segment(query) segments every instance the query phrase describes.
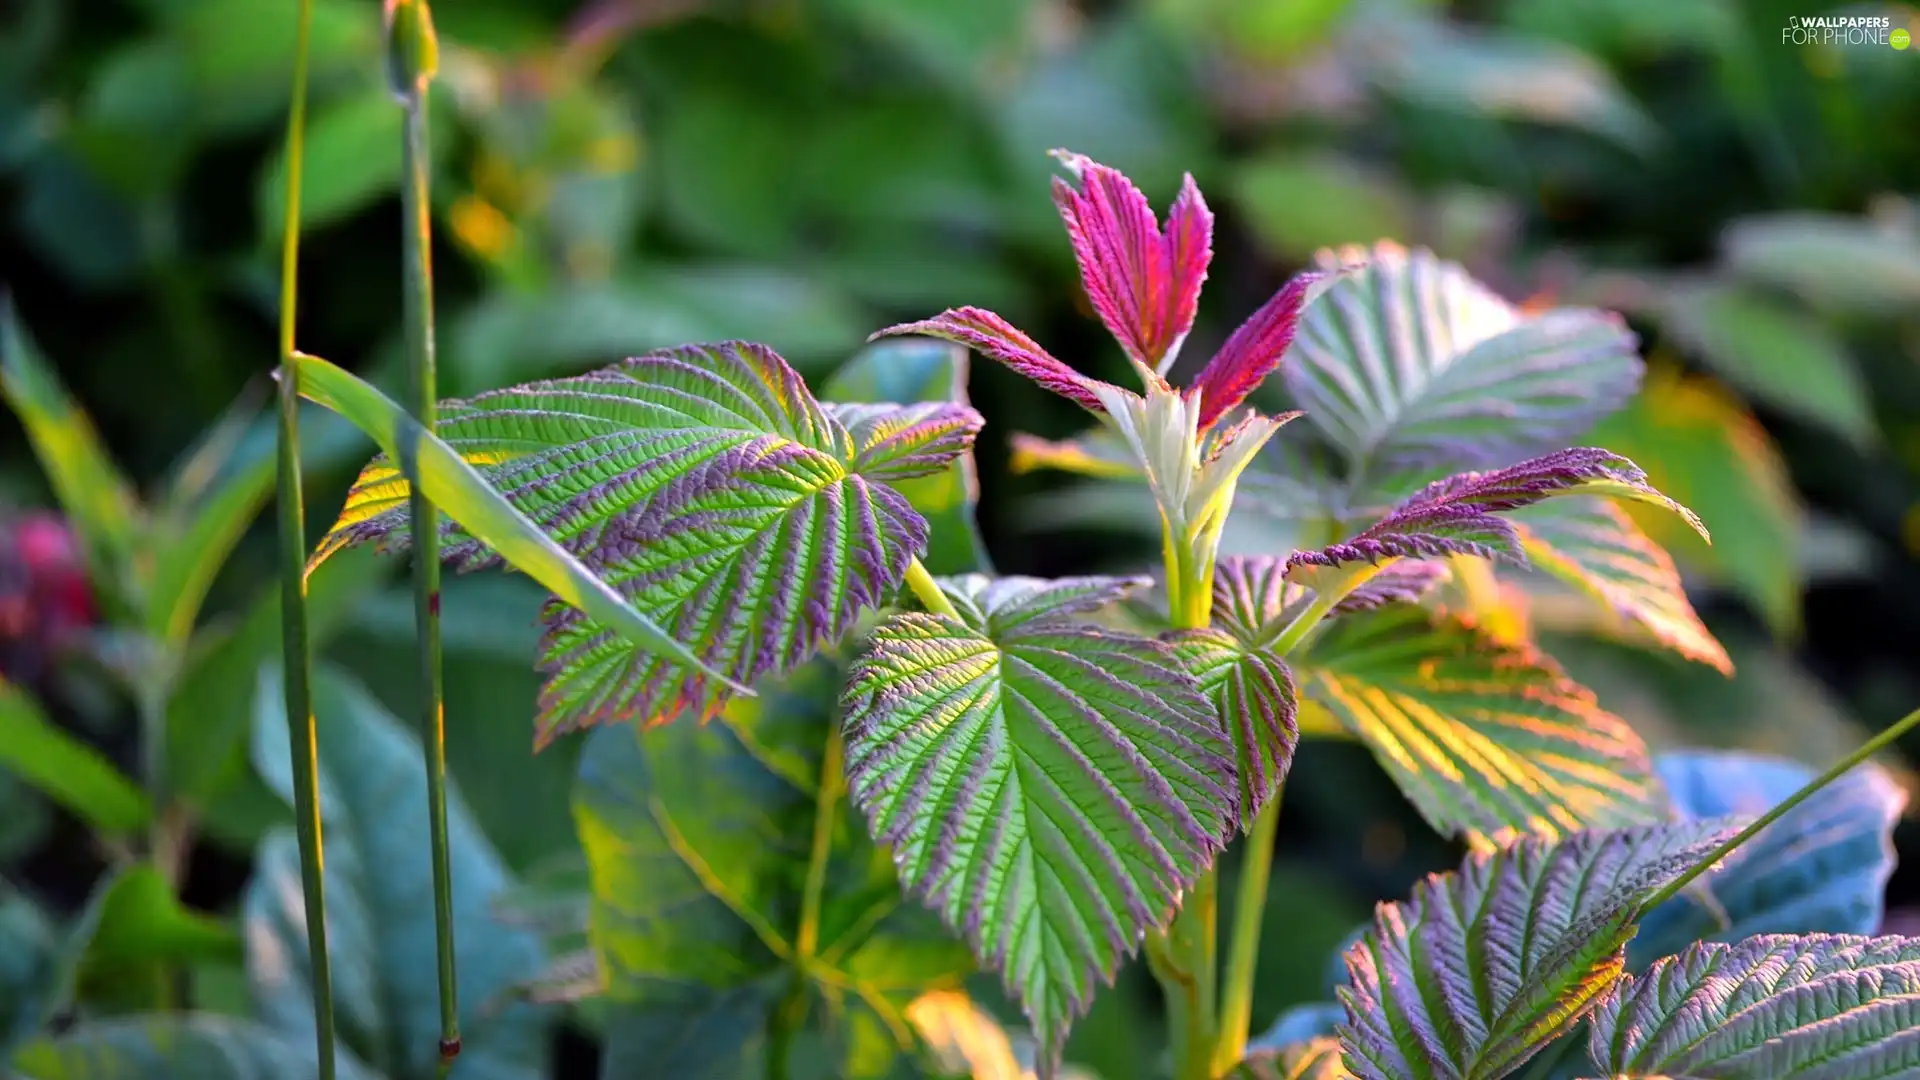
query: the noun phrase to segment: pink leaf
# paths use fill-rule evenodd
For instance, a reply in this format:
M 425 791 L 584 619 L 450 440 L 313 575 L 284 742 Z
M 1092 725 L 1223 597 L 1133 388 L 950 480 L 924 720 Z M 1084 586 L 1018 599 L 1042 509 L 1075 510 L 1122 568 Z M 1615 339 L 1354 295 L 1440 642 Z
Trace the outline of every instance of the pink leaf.
M 1191 384 L 1189 394 L 1201 400 L 1198 424 L 1204 430 L 1241 403 L 1279 364 L 1293 338 L 1309 288 L 1325 274 L 1309 272 L 1296 276 L 1239 327 Z
M 1068 151 L 1053 151 L 1074 175 L 1080 186 L 1056 177 L 1053 196 L 1071 237 L 1087 294 L 1102 321 L 1134 361 L 1159 371 L 1191 329 L 1211 255 L 1212 215 L 1189 174 L 1170 209 L 1164 234 L 1145 196 L 1120 172 Z
M 1030 338 L 994 313 L 973 306 L 948 310 L 930 319 L 890 327 L 874 333 L 869 340 L 889 336 L 922 335 L 956 342 L 1004 364 L 1045 388 L 1069 399 L 1094 413 L 1104 413 L 1105 409 L 1095 388 L 1102 384 L 1080 374 L 1049 354 Z

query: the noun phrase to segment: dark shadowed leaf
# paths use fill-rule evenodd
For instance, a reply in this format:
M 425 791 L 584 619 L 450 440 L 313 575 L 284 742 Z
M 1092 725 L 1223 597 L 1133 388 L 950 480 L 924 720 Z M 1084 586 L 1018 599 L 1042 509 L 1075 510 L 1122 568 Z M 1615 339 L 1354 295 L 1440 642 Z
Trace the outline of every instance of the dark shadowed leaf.
M 1211 628 L 1173 632 L 1165 636 L 1188 671 L 1212 700 L 1217 716 L 1234 749 L 1242 827 L 1246 830 L 1286 777 L 1299 738 L 1296 690 L 1290 671 L 1272 642 L 1283 627 L 1289 590 L 1283 578 L 1284 561 L 1271 557 L 1230 557 L 1219 561 L 1214 578 Z
M 824 385 L 822 396 L 828 402 L 888 403 L 947 402 L 970 408 L 967 390 L 970 357 L 967 350 L 951 343 L 929 340 L 900 340 L 877 343 L 855 355 Z M 975 519 L 980 484 L 970 448 L 954 457 L 940 472 L 893 482 L 894 486 L 930 524 L 924 563 L 933 574 L 951 574 L 992 571 Z
M 1704 942 L 1656 963 L 1644 975 L 1626 977 L 1616 995 L 1597 1010 L 1591 1025 L 1590 1053 L 1604 1073 L 1619 1080 L 1695 1077 L 1711 1080 L 1890 1080 L 1911 1076 L 1920 1068 L 1920 940 L 1815 933 L 1806 936 L 1762 935 L 1732 945 Z
M 1393 605 L 1335 620 L 1295 659 L 1301 692 L 1372 749 L 1377 759 L 1434 828 L 1445 834 L 1493 835 L 1508 829 L 1552 835 L 1583 828 L 1625 825 L 1659 818 L 1666 809 L 1643 742 L 1624 722 L 1600 708 L 1591 692 L 1568 679 L 1551 659 L 1526 646 L 1501 644 L 1465 621 L 1410 605 Z
M 709 724 L 642 730 L 619 726 L 594 733 L 584 748 L 575 796 L 575 813 L 590 865 L 593 896 L 589 933 L 615 1010 L 608 1027 L 606 1076 L 734 1077 L 756 1074 L 765 1058 L 769 1022 L 799 979 L 804 1036 L 831 1030 L 830 1016 L 879 1030 L 892 1050 L 876 1068 L 863 1065 L 848 1044 L 797 1073 L 811 1078 L 881 1076 L 912 1037 L 904 1012 L 910 999 L 931 986 L 956 985 L 971 967 L 964 946 L 946 935 L 931 914 L 902 902 L 890 858 L 872 842 L 845 800 L 833 705 L 839 670 L 821 658 L 753 700 L 734 701 Z
M 1689 600 L 1671 556 L 1642 532 L 1625 510 L 1601 498 L 1577 497 L 1549 501 L 1517 509 L 1511 519 L 1529 564 L 1584 593 L 1617 618 L 1637 624 L 1661 644 L 1686 657 L 1708 664 L 1726 674 L 1732 674 L 1732 662 L 1723 646 L 1701 622 Z
M 1697 939 L 1733 942 L 1758 934 L 1829 932 L 1871 935 L 1880 929 L 1885 911 L 1884 894 L 1896 860 L 1891 833 L 1907 801 L 1905 792 L 1882 767 L 1870 763 L 1845 774 L 1729 855 L 1713 878 L 1701 884 L 1718 911 L 1689 893 L 1677 896 L 1647 914 L 1628 954 L 1634 971 L 1659 957 L 1675 954 Z M 1679 814 L 1692 819 L 1761 814 L 1813 779 L 1814 770 L 1788 760 L 1734 751 L 1683 751 L 1660 755 L 1654 764 Z
M 0 1061 L 8 1060 L 13 1045 L 37 1034 L 42 1020 L 45 1002 L 56 981 L 55 971 L 58 939 L 54 926 L 38 904 L 0 878 Z
M 969 445 L 981 419 L 963 405 L 922 406 L 888 419 L 863 412 L 859 442 L 840 419 L 817 403 L 796 372 L 765 346 L 733 342 L 665 350 L 574 378 L 537 383 L 443 403 L 438 435 L 516 508 L 632 603 L 645 623 L 670 629 L 645 641 L 645 652 L 575 605 L 550 607 L 541 668 L 551 676 L 543 689 L 537 743 L 584 724 L 626 719 L 663 723 L 688 710 L 706 716 L 725 698 L 725 685 L 684 661 L 697 641 L 700 663 L 739 684 L 788 670 L 849 630 L 860 612 L 885 600 L 926 542 L 927 524 L 885 480 L 936 473 Z M 370 540 L 394 547 L 406 543 L 407 490 L 389 453 L 364 470 L 321 551 Z M 493 548 L 448 523 L 446 560 L 464 570 L 500 564 Z M 884 435 L 884 447 L 863 441 Z
M 154 1080 L 317 1080 L 318 1074 L 312 1038 L 276 1031 L 247 1019 L 188 1013 L 87 1022 L 58 1036 L 30 1043 L 19 1050 L 11 1065 L 23 1080 L 117 1080 L 135 1077 Z M 379 1075 L 344 1054 L 336 1062 L 337 1080 L 381 1080 Z
M 1148 928 L 1164 925 L 1180 890 L 1208 866 L 1236 823 L 1231 749 L 1209 703 L 1166 645 L 1084 624 L 1070 617 L 1124 596 L 1140 580 L 987 578 L 976 575 L 943 583 L 964 619 L 920 613 L 899 614 L 879 627 L 849 676 L 846 693 L 847 772 L 853 797 L 869 816 L 875 836 L 894 851 L 903 881 L 966 938 L 1024 1005 L 1047 1058 L 1056 1059 L 1070 1023 L 1085 1011 L 1097 981 L 1108 981 Z
M 1639 385 L 1642 369 L 1633 336 L 1615 316 L 1584 309 L 1560 309 L 1529 317 L 1473 280 L 1460 266 L 1384 242 L 1372 249 L 1348 248 L 1322 253 L 1319 262 L 1327 270 L 1366 263 L 1336 282 L 1305 312 L 1282 373 L 1294 402 L 1343 451 L 1359 476 L 1377 482 L 1398 468 L 1471 468 L 1498 465 L 1562 446 L 1627 401 Z
M 1581 1018 L 1621 976 L 1626 943 L 1647 898 L 1700 861 L 1735 830 L 1725 821 L 1654 825 L 1576 833 L 1560 843 L 1530 837 L 1497 852 L 1471 855 L 1458 871 L 1428 877 L 1416 886 L 1410 900 L 1378 907 L 1372 931 L 1346 953 L 1351 983 L 1339 991 L 1348 1016 L 1339 1035 L 1350 1053 L 1349 1064 L 1363 1080 L 1493 1080 L 1508 1075 Z
M 439 1031 L 431 852 L 427 830 L 416 826 L 428 808 L 421 748 L 416 738 L 348 676 L 324 666 L 316 669 L 314 687 L 327 883 L 327 916 L 342 1040 L 390 1080 L 428 1080 L 436 1075 Z M 547 1012 L 505 1000 L 514 986 L 541 973 L 545 961 L 537 935 L 502 923 L 493 913 L 493 901 L 510 883 L 501 860 L 474 823 L 455 785 L 448 792 L 448 823 L 463 1046 L 454 1080 L 534 1080 L 545 1075 Z M 313 1028 L 300 867 L 294 830 L 282 828 L 262 842 L 244 902 L 250 975 L 258 1016 L 274 1029 L 311 1044 Z M 282 799 L 292 803 L 293 783 L 282 691 L 276 669 L 261 678 L 254 732 L 254 767 Z

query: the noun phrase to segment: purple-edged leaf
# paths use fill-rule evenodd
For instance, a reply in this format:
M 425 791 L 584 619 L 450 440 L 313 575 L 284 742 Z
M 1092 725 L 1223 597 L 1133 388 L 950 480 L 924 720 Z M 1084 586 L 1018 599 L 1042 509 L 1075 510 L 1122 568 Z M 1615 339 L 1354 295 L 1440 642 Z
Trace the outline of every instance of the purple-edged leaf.
M 1655 963 L 1645 975 L 1625 978 L 1617 992 L 1595 1012 L 1588 1044 L 1593 1060 L 1608 1076 L 1628 1080 L 1663 1077 L 1709 1080 L 1898 1080 L 1920 1075 L 1920 939 L 1812 933 L 1804 936 L 1762 935 L 1733 944 L 1702 943 Z
M 1351 591 L 1329 611 L 1332 616 L 1357 613 L 1396 603 L 1417 603 L 1433 589 L 1450 579 L 1451 571 L 1445 562 L 1421 560 L 1401 560 L 1381 571 Z
M 1582 497 L 1549 501 L 1516 511 L 1512 519 L 1528 563 L 1588 595 L 1612 613 L 1645 629 L 1658 641 L 1682 655 L 1732 675 L 1732 663 L 1723 646 L 1701 622 L 1687 596 L 1671 556 L 1639 529 L 1624 510 L 1600 498 Z
M 1283 375 L 1294 401 L 1347 455 L 1351 463 L 1373 474 L 1400 468 L 1487 467 L 1541 452 L 1576 438 L 1632 397 L 1643 375 L 1634 337 L 1616 316 L 1589 309 L 1559 309 L 1536 315 L 1524 314 L 1473 280 L 1459 265 L 1439 260 L 1429 252 L 1386 244 L 1322 253 L 1319 261 L 1325 270 L 1366 261 L 1367 266 L 1335 283 L 1303 315 Z
M 1302 694 L 1372 749 L 1377 759 L 1434 828 L 1444 834 L 1494 835 L 1511 830 L 1549 835 L 1660 819 L 1667 809 L 1644 743 L 1625 722 L 1600 708 L 1591 692 L 1568 679 L 1551 660 L 1527 647 L 1502 644 L 1461 619 L 1398 603 L 1330 622 L 1293 661 Z
M 874 333 L 869 340 L 887 336 L 922 335 L 955 342 L 1006 365 L 1046 389 L 1060 395 L 1097 414 L 1106 411 L 1098 390 L 1104 384 L 1079 374 L 999 316 L 979 308 L 965 307 L 948 310 L 930 319 L 893 326 Z
M 1272 556 L 1230 556 L 1220 560 L 1215 571 L 1212 607 L 1212 624 L 1244 641 L 1262 641 L 1289 607 L 1296 605 L 1304 595 L 1303 588 L 1285 580 L 1286 561 Z
M 792 368 L 765 346 L 734 342 L 666 350 L 573 378 L 534 383 L 443 404 L 438 435 L 537 526 L 576 555 L 650 619 L 699 651 L 701 661 L 742 683 L 787 671 L 850 629 L 860 612 L 887 600 L 926 541 L 926 522 L 883 479 L 939 464 L 964 448 L 978 420 L 942 412 L 951 422 L 889 429 L 883 417 L 862 413 L 860 444 L 833 412 L 820 407 Z M 661 655 L 642 651 L 575 609 L 554 603 L 547 611 L 541 666 L 550 676 L 542 692 L 536 744 L 581 725 L 626 719 L 663 723 L 688 710 L 709 716 L 723 699 L 722 686 Z M 380 457 L 362 472 L 322 550 L 370 540 L 397 547 L 407 541 L 407 485 L 389 460 Z M 444 556 L 463 570 L 499 564 L 495 554 L 450 524 Z M 862 474 L 863 459 L 879 478 Z
M 949 467 L 957 457 L 969 451 L 984 422 L 979 413 L 968 406 L 941 402 L 924 402 L 904 405 L 888 403 L 827 404 L 828 412 L 846 426 L 854 446 L 853 470 L 870 479 L 888 482 L 927 476 Z
M 1053 185 L 1054 200 L 1067 227 L 1089 299 L 1098 316 L 1132 359 L 1163 374 L 1192 326 L 1211 255 L 1212 216 L 1190 174 L 1170 208 L 1164 233 L 1144 195 L 1121 172 L 1067 151 L 1053 151 L 1074 176 L 1077 185 L 1056 176 Z
M 1350 985 L 1338 989 L 1348 1017 L 1339 1033 L 1350 1069 L 1363 1080 L 1491 1080 L 1511 1074 L 1548 1043 L 1571 1027 L 1621 978 L 1625 947 L 1643 907 L 1653 894 L 1702 860 L 1735 829 L 1721 820 L 1580 832 L 1559 843 L 1529 837 L 1501 850 L 1471 855 L 1458 871 L 1426 877 L 1406 901 L 1378 906 L 1372 929 L 1346 953 Z
M 1452 555 L 1503 557 L 1524 564 L 1525 556 L 1515 524 L 1497 515 L 1567 494 L 1602 494 L 1660 505 L 1677 513 L 1705 537 L 1705 530 L 1694 513 L 1648 486 L 1645 475 L 1632 461 L 1606 450 L 1575 447 L 1488 472 L 1467 472 L 1434 482 L 1402 503 L 1384 518 L 1347 541 L 1315 551 L 1296 552 L 1289 558 L 1289 569 L 1301 566 L 1333 567 L 1353 563 L 1375 563 L 1392 558 L 1434 558 Z
M 1120 602 L 1153 584 L 1148 577 L 1115 577 L 1093 576 L 1053 579 L 1022 576 L 990 577 L 979 573 L 936 579 L 943 594 L 956 606 L 964 621 L 985 627 L 990 634 L 1014 630 L 1029 622 L 1094 612 Z
M 1294 277 L 1234 332 L 1188 387 L 1188 393 L 1200 401 L 1199 426 L 1204 431 L 1223 415 L 1239 406 L 1280 363 L 1293 339 L 1300 315 L 1312 287 L 1328 275 L 1308 272 Z
M 893 850 L 903 883 L 942 914 L 1023 1003 L 1047 1060 L 1056 1061 L 1068 1027 L 1138 945 L 1145 930 L 1165 925 L 1180 893 L 1208 867 L 1236 824 L 1231 752 L 1205 697 L 1162 643 L 1079 623 L 1070 615 L 1103 591 L 1085 582 L 993 584 L 970 578 L 947 586 L 949 593 L 972 598 L 961 619 L 915 612 L 896 616 L 879 626 L 849 675 L 844 705 L 849 792 L 869 818 L 875 837 Z
M 1251 829 L 1252 822 L 1288 773 L 1299 738 L 1296 689 L 1285 661 L 1268 646 L 1240 639 L 1225 630 L 1210 628 L 1172 632 L 1164 638 L 1174 649 L 1180 662 L 1211 698 L 1217 717 L 1233 745 L 1243 829 Z

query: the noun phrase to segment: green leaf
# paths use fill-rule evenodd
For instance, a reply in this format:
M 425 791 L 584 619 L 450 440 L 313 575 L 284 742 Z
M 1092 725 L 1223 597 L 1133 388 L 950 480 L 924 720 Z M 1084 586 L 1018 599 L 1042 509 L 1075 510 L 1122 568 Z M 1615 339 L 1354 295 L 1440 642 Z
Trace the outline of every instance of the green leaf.
M 11 1064 L 23 1080 L 115 1080 L 128 1077 L 159 1080 L 319 1080 L 312 1040 L 273 1031 L 252 1021 L 216 1015 L 187 1013 L 87 1022 L 59 1036 L 39 1040 L 22 1048 Z M 348 1056 L 337 1061 L 337 1080 L 382 1080 Z
M 1842 340 L 1825 323 L 1759 291 L 1735 284 L 1713 282 L 1687 286 L 1663 286 L 1658 311 L 1664 327 L 1731 383 L 1769 405 L 1824 426 L 1862 447 L 1871 447 L 1880 440 L 1868 388 Z
M 1262 1050 L 1251 1053 L 1226 1076 L 1226 1080 L 1352 1080 L 1353 1074 L 1346 1069 L 1339 1039 L 1321 1036 L 1272 1050 Z
M 439 1027 L 431 856 L 427 831 L 412 826 L 427 810 L 421 747 L 415 737 L 347 676 L 323 665 L 315 670 L 314 693 L 327 891 L 327 914 L 341 1036 L 352 1049 L 390 1080 L 427 1080 L 437 1075 Z M 546 1010 L 509 1002 L 514 987 L 540 973 L 545 961 L 537 936 L 497 921 L 491 904 L 511 884 L 501 860 L 474 822 L 456 788 L 449 786 L 447 816 L 463 1037 L 462 1067 L 497 1080 L 536 1080 L 546 1074 Z M 276 1030 L 310 1043 L 314 1034 L 298 845 L 293 830 L 282 828 L 262 842 L 244 902 L 251 978 L 258 1015 Z M 287 727 L 277 671 L 260 679 L 253 752 L 255 768 L 283 800 L 292 804 L 293 782 Z
M 828 402 L 949 402 L 970 408 L 967 388 L 970 354 L 965 347 L 929 338 L 887 339 L 867 347 L 842 366 L 826 384 L 822 395 Z M 975 518 L 980 486 L 971 450 L 956 456 L 942 472 L 896 482 L 894 486 L 929 523 L 928 549 L 922 560 L 935 575 L 991 571 L 992 567 Z
M 1920 942 L 1909 938 L 1816 934 L 1803 936 L 1761 935 L 1735 944 L 1703 943 L 1656 963 L 1644 976 L 1624 978 L 1620 990 L 1594 1013 L 1589 1046 L 1594 1062 L 1615 1078 L 1697 1077 L 1718 1080 L 1876 1080 L 1910 1076 L 1920 1059 L 1920 1028 L 1914 1003 L 1920 998 Z
M 1701 622 L 1689 600 L 1672 558 L 1640 530 L 1626 511 L 1605 498 L 1574 496 L 1545 501 L 1510 512 L 1509 517 L 1531 566 L 1572 586 L 1620 619 L 1637 624 L 1662 645 L 1730 675 L 1734 667 L 1723 646 Z
M 946 936 L 932 915 L 902 901 L 891 861 L 845 802 L 833 701 L 840 683 L 837 667 L 819 658 L 751 701 L 732 701 L 711 724 L 638 730 L 619 726 L 595 732 L 586 742 L 575 797 L 575 814 L 591 870 L 593 901 L 589 934 L 618 1010 L 609 1023 L 606 1075 L 712 1077 L 757 1076 L 768 1051 L 769 1025 L 793 991 L 808 1034 L 862 1015 L 891 1033 L 896 1046 L 913 1044 L 903 1010 L 924 989 L 954 985 L 971 967 L 963 946 Z M 837 1077 L 872 1075 L 847 1063 L 842 1046 Z
M 1909 315 L 1920 300 L 1920 242 L 1900 228 L 1879 228 L 1867 219 L 1825 213 L 1797 212 L 1745 219 L 1729 226 L 1722 240 L 1724 261 L 1737 276 L 1753 282 L 1785 288 L 1825 311 L 1897 318 Z
M 1716 539 L 1711 547 L 1661 515 L 1627 508 L 1649 537 L 1671 552 L 1681 564 L 1702 569 L 1729 583 L 1748 599 L 1778 635 L 1796 634 L 1800 624 L 1800 593 L 1803 577 L 1798 549 L 1804 513 L 1778 450 L 1759 423 L 1725 392 L 1707 380 L 1659 369 L 1649 377 L 1641 395 L 1627 408 L 1598 426 L 1592 440 L 1645 465 L 1650 484 L 1695 511 Z
M 1471 855 L 1457 872 L 1430 876 L 1416 886 L 1410 900 L 1379 907 L 1372 930 L 1346 953 L 1351 984 L 1339 990 L 1348 1018 L 1339 1033 L 1355 1075 L 1365 1080 L 1493 1080 L 1510 1074 L 1592 1008 L 1621 976 L 1625 946 L 1647 899 L 1697 863 L 1736 830 L 1720 821 L 1579 832 L 1559 843 L 1530 837 L 1502 850 Z
M 1146 930 L 1166 924 L 1180 891 L 1208 867 L 1236 823 L 1231 750 L 1209 703 L 1166 645 L 1077 622 L 1072 615 L 1097 609 L 1145 583 L 1144 579 L 993 579 L 972 575 L 942 584 L 963 618 L 916 613 L 899 614 L 880 626 L 850 674 L 846 688 L 847 772 L 854 799 L 867 812 L 875 837 L 895 851 L 902 878 L 1001 973 L 1032 1019 L 1046 1059 L 1056 1060 L 1070 1023 L 1087 1009 L 1097 979 L 1109 982 Z
M 1285 561 L 1270 557 L 1231 557 L 1221 560 L 1214 575 L 1211 628 L 1171 632 L 1164 638 L 1212 701 L 1219 721 L 1234 747 L 1242 827 L 1249 830 L 1257 814 L 1287 776 L 1299 737 L 1296 690 L 1290 670 L 1272 644 L 1284 626 L 1288 599 L 1296 598 L 1303 590 L 1289 589 L 1284 577 Z
M 1370 244 L 1382 238 L 1408 236 L 1414 232 L 1412 198 L 1391 179 L 1342 156 L 1277 148 L 1242 161 L 1231 179 L 1234 194 L 1256 235 L 1272 255 L 1289 260 L 1307 260 L 1320 248 L 1351 244 Z
M 94 580 L 124 588 L 125 561 L 134 553 L 140 528 L 138 499 L 132 487 L 113 462 L 88 417 L 72 399 L 40 355 L 5 297 L 0 295 L 0 394 L 19 418 L 59 502 L 79 531 L 87 550 Z
M 438 507 L 456 524 L 499 553 L 509 564 L 540 581 L 563 603 L 582 611 L 631 641 L 723 682 L 732 683 L 648 617 L 642 614 L 576 558 L 544 533 L 450 446 L 424 430 L 393 401 L 349 373 L 315 357 L 296 356 L 295 363 L 302 394 L 350 419 L 380 445 L 388 458 L 400 459 L 402 446 L 418 447 L 417 478 Z M 356 484 L 343 511 L 343 523 L 358 511 L 364 516 L 369 502 L 405 504 L 409 486 L 397 469 L 376 459 Z M 318 562 L 347 543 L 338 522 L 313 558 Z M 468 415 L 467 409 L 442 408 L 446 422 Z M 404 522 L 404 511 L 391 510 L 387 529 Z M 736 692 L 751 694 L 746 688 L 731 683 Z
M 1559 309 L 1527 316 L 1471 278 L 1461 266 L 1384 242 L 1372 248 L 1323 252 L 1318 261 L 1324 270 L 1365 263 L 1333 281 L 1319 300 L 1306 307 L 1282 374 L 1293 401 L 1347 458 L 1356 483 L 1379 483 L 1401 470 L 1447 470 L 1504 465 L 1562 447 L 1627 401 L 1640 384 L 1642 369 L 1633 336 L 1616 315 L 1588 309 Z
M 570 550 L 605 578 L 590 580 L 601 592 L 561 596 L 575 607 L 616 587 L 644 614 L 620 608 L 652 633 L 642 653 L 604 628 L 606 611 L 550 607 L 541 665 L 550 677 L 542 693 L 536 746 L 565 730 L 609 720 L 669 721 L 686 710 L 708 716 L 726 697 L 716 682 L 736 686 L 789 670 L 850 630 L 860 612 L 884 602 L 926 543 L 927 525 L 890 483 L 939 471 L 970 445 L 981 420 L 970 408 L 939 404 L 859 411 L 851 428 L 816 402 L 796 372 L 765 346 L 732 342 L 666 350 L 585 375 L 443 403 L 432 465 L 515 513 L 513 528 L 537 536 L 549 551 Z M 396 547 L 407 541 L 407 487 L 389 458 L 378 458 L 363 471 L 321 552 L 369 540 Z M 475 539 L 449 523 L 445 558 L 463 569 L 498 564 L 491 534 Z M 681 640 L 699 642 L 699 657 Z
M 137 835 L 152 819 L 152 806 L 142 789 L 118 770 L 104 755 L 51 722 L 24 690 L 0 680 L 0 767 L 12 772 L 99 831 L 117 837 Z
M 402 177 L 402 109 L 384 88 L 370 87 L 367 92 L 332 101 L 314 110 L 307 129 L 301 200 L 301 228 L 310 231 L 343 220 L 397 191 Z M 265 167 L 256 186 L 256 202 L 260 236 L 278 239 L 284 226 L 286 184 L 284 148 Z M 444 136 L 432 141 L 428 151 L 436 164 L 455 143 Z
M 1600 708 L 1591 692 L 1568 679 L 1550 659 L 1527 646 L 1502 644 L 1463 620 L 1405 603 L 1333 620 L 1295 661 L 1302 694 L 1375 752 L 1376 758 L 1435 829 L 1446 835 L 1496 836 L 1508 830 L 1552 836 L 1584 828 L 1626 825 L 1660 818 L 1667 809 L 1643 742 L 1623 721 Z
M 145 864 L 129 868 L 113 879 L 100 900 L 97 923 L 85 947 L 78 972 L 81 994 L 93 1000 L 104 998 L 124 1006 L 163 1007 L 165 998 L 157 992 L 169 968 L 207 960 L 241 960 L 243 950 L 240 938 L 232 926 L 183 906 L 159 871 Z

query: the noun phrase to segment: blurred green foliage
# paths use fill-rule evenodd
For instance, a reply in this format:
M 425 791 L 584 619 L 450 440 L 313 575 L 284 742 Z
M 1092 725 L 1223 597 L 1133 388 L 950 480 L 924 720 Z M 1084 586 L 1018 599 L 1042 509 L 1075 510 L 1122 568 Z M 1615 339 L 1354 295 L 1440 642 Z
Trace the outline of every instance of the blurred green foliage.
M 1191 170 L 1223 223 L 1194 354 L 1201 355 L 1320 246 L 1391 237 L 1459 261 L 1508 296 L 1613 307 L 1630 317 L 1653 367 L 1643 396 L 1597 435 L 1707 520 L 1711 549 L 1652 514 L 1640 524 L 1677 554 L 1707 621 L 1736 654 L 1734 679 L 1623 644 L 1617 631 L 1541 602 L 1525 613 L 1558 657 L 1654 741 L 1749 745 L 1821 764 L 1920 691 L 1920 316 L 1920 53 L 1781 43 L 1788 17 L 1843 8 L 1777 0 L 1110 0 L 468 0 L 437 11 L 443 56 L 431 99 L 442 389 L 449 396 L 581 369 L 666 344 L 737 336 L 769 342 L 821 387 L 874 328 L 959 303 L 993 307 L 1086 370 L 1117 376 L 1120 357 L 1096 344 L 1065 239 L 1041 195 L 1062 144 L 1128 172 L 1159 205 Z M 293 4 L 236 0 L 19 0 L 0 15 L 0 284 L 126 480 L 78 523 L 131 579 L 187 604 L 112 614 L 168 643 L 171 729 L 164 765 L 199 840 L 182 886 L 191 912 L 126 877 L 96 881 L 109 855 L 70 840 L 126 822 L 75 820 L 0 771 L 0 871 L 65 915 L 0 900 L 0 933 L 33 938 L 41 967 L 66 963 L 69 998 L 103 965 L 152 965 L 115 924 L 157 920 L 209 1008 L 238 980 L 231 935 L 255 852 L 273 850 L 288 810 L 247 761 L 256 676 L 278 648 L 270 521 L 256 521 L 223 564 L 166 571 L 164 551 L 207 548 L 197 520 L 257 513 L 272 433 L 246 393 L 270 368 Z M 399 356 L 399 115 L 382 84 L 378 4 L 323 0 L 315 8 L 300 343 L 395 390 Z M 510 876 L 578 856 L 568 800 L 580 739 L 529 756 L 537 588 L 504 578 L 449 581 L 445 615 L 450 756 L 482 850 Z M 1290 785 L 1269 941 L 1256 1017 L 1321 996 L 1321 959 L 1376 895 L 1398 895 L 1411 875 L 1452 861 L 1363 756 L 1315 744 Z M 968 390 L 990 422 L 980 448 L 980 535 L 1003 572 L 1049 573 L 1135 566 L 1157 557 L 1137 491 L 1010 469 L 1009 433 L 1071 434 L 1079 418 L 996 368 L 975 366 Z M 314 580 L 316 638 L 367 688 L 363 711 L 411 715 L 410 608 L 386 561 L 333 562 Z M 127 639 L 106 637 L 92 656 L 29 686 L 41 704 L 8 725 L 65 729 L 80 762 L 137 760 L 136 705 L 125 685 L 87 677 Z M 1136 970 L 1081 1024 L 1069 1055 L 1111 1080 L 1152 1074 L 1151 984 Z M 309 417 L 310 525 L 326 526 L 365 447 L 317 414 Z M 3 426 L 0 495 L 24 508 L 85 480 L 41 473 L 22 428 Z M 167 468 L 221 430 L 219 485 Z M 1231 544 L 1269 550 L 1285 534 L 1240 514 Z M 1920 31 L 1920 9 L 1894 3 L 1869 9 Z M 195 1035 L 271 1043 L 258 1026 Z M 15 983 L 0 949 L 0 1001 Z

